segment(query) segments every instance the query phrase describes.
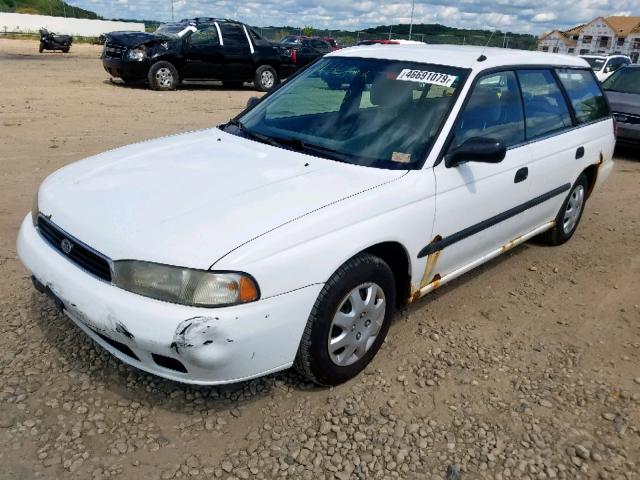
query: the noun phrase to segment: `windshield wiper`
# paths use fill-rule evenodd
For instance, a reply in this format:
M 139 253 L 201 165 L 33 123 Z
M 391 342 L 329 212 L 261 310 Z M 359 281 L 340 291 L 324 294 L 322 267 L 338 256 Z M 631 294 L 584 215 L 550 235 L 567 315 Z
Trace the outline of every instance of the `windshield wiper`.
M 270 137 L 253 132 L 246 127 L 243 122 L 237 119 L 232 119 L 225 125 L 231 125 L 235 127 L 245 134 L 249 138 L 272 146 L 279 147 L 283 147 L 278 141 L 273 139 Z
M 297 151 L 304 153 L 311 153 L 333 160 L 345 163 L 353 163 L 353 156 L 339 152 L 330 148 L 318 145 L 308 143 L 298 138 L 288 138 L 274 137 L 273 139 L 282 145 L 286 145 Z

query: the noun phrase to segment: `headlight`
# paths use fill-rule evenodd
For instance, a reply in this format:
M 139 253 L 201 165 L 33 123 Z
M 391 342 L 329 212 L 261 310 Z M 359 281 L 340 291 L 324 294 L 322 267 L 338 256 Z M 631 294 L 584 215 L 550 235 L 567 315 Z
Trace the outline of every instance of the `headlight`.
M 130 60 L 137 61 L 143 61 L 146 57 L 146 51 L 145 47 L 139 47 L 139 48 L 128 50 L 127 54 L 127 58 Z
M 37 227 L 37 221 L 39 212 L 38 197 L 38 191 L 36 191 L 36 193 L 34 197 L 31 212 L 32 220 L 34 227 Z
M 134 293 L 159 300 L 191 306 L 208 307 L 228 306 L 256 301 L 259 297 L 258 286 L 251 276 L 238 272 L 216 272 L 190 269 L 140 261 L 127 260 L 114 262 L 114 284 L 118 287 Z

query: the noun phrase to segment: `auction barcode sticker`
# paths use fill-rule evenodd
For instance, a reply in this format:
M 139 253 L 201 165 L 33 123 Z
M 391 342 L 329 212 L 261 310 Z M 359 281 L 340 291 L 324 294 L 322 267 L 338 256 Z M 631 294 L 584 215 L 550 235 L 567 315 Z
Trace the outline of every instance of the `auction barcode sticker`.
M 425 83 L 449 87 L 458 79 L 458 77 L 442 73 L 421 70 L 403 69 L 396 78 L 396 80 L 417 82 L 420 83 Z

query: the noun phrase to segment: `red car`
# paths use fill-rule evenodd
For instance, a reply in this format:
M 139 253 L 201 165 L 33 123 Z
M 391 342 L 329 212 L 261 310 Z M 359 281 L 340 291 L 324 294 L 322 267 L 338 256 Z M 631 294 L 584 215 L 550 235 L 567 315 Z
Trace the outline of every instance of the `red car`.
M 342 48 L 334 38 L 328 37 L 323 37 L 319 39 L 327 43 L 331 46 L 332 51 L 334 51 L 338 50 Z
M 400 42 L 393 40 L 388 40 L 378 39 L 376 40 L 364 40 L 360 41 L 357 45 L 361 46 L 362 45 L 386 44 L 399 44 Z

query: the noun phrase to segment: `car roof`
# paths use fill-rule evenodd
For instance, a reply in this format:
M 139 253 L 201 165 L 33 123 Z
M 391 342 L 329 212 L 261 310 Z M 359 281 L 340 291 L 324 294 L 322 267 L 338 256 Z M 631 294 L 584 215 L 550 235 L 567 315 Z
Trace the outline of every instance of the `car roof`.
M 546 65 L 572 67 L 590 68 L 585 60 L 575 56 L 547 53 L 543 52 L 474 46 L 419 44 L 401 45 L 369 45 L 346 48 L 327 55 L 337 57 L 355 57 L 407 61 L 417 62 L 472 69 L 478 71 L 490 69 L 496 67 L 515 65 Z M 483 60 L 479 61 L 482 56 L 487 57 Z

